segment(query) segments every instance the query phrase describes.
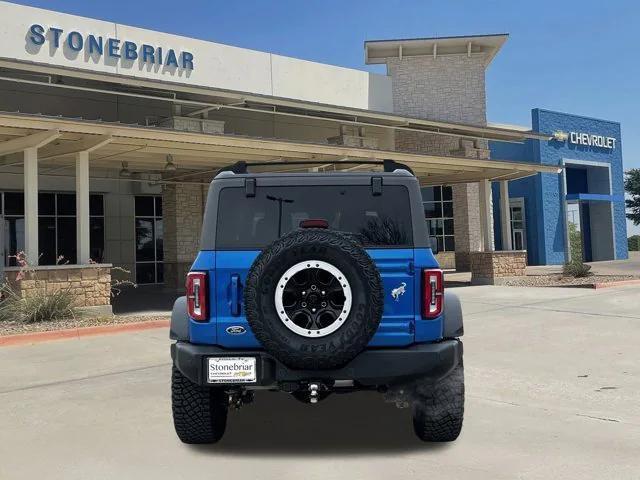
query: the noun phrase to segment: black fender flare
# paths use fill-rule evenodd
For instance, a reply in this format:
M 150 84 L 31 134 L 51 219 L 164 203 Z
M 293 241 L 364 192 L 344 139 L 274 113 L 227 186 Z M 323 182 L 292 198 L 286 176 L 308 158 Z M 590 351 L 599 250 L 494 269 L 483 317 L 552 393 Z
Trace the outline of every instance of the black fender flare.
M 458 297 L 455 293 L 447 291 L 444 297 L 444 315 L 443 338 L 456 338 L 464 335 L 463 317 L 462 310 L 460 301 Z
M 187 301 L 186 296 L 178 297 L 174 303 L 171 315 L 170 328 L 170 339 L 184 341 L 189 341 L 189 317 L 187 311 Z

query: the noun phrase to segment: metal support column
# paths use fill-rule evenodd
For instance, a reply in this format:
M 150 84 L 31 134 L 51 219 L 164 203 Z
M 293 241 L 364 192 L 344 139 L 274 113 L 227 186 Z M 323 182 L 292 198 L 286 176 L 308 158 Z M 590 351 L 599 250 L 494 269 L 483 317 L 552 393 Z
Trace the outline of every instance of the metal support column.
M 508 189 L 508 183 L 507 179 L 500 182 L 500 210 L 501 222 L 502 244 L 502 250 L 513 250 L 512 241 L 511 221 L 510 216 L 510 205 Z
M 90 261 L 90 223 L 89 200 L 89 151 L 76 152 L 76 231 L 77 253 L 77 264 L 88 264 Z

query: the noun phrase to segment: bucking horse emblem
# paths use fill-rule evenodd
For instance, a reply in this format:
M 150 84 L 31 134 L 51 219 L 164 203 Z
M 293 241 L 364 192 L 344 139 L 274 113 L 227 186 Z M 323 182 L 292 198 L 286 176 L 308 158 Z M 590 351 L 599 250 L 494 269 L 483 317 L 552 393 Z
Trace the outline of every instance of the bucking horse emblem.
M 407 284 L 405 282 L 401 282 L 400 286 L 399 286 L 391 291 L 391 295 L 396 302 L 398 302 L 401 296 L 405 293 L 405 289 Z

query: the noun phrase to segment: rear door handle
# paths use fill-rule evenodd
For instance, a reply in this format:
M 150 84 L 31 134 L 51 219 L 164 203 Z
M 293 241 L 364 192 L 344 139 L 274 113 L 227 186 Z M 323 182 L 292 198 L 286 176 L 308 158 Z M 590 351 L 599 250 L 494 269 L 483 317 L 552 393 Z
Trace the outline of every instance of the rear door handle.
M 239 316 L 241 312 L 240 297 L 240 291 L 241 285 L 240 278 L 238 274 L 233 274 L 231 277 L 231 295 L 230 308 L 232 316 Z

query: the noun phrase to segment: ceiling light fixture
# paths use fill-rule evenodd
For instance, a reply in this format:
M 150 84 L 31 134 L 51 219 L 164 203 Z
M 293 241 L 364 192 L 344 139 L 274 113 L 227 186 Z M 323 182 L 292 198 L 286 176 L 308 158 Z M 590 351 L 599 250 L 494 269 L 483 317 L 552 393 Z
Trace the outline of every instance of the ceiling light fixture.
M 132 173 L 131 172 L 128 168 L 128 162 L 124 161 L 122 163 L 122 167 L 119 173 L 120 177 L 131 177 Z
M 177 170 L 177 167 L 171 154 L 166 155 L 166 163 L 164 169 L 166 171 L 170 171 L 172 172 Z

